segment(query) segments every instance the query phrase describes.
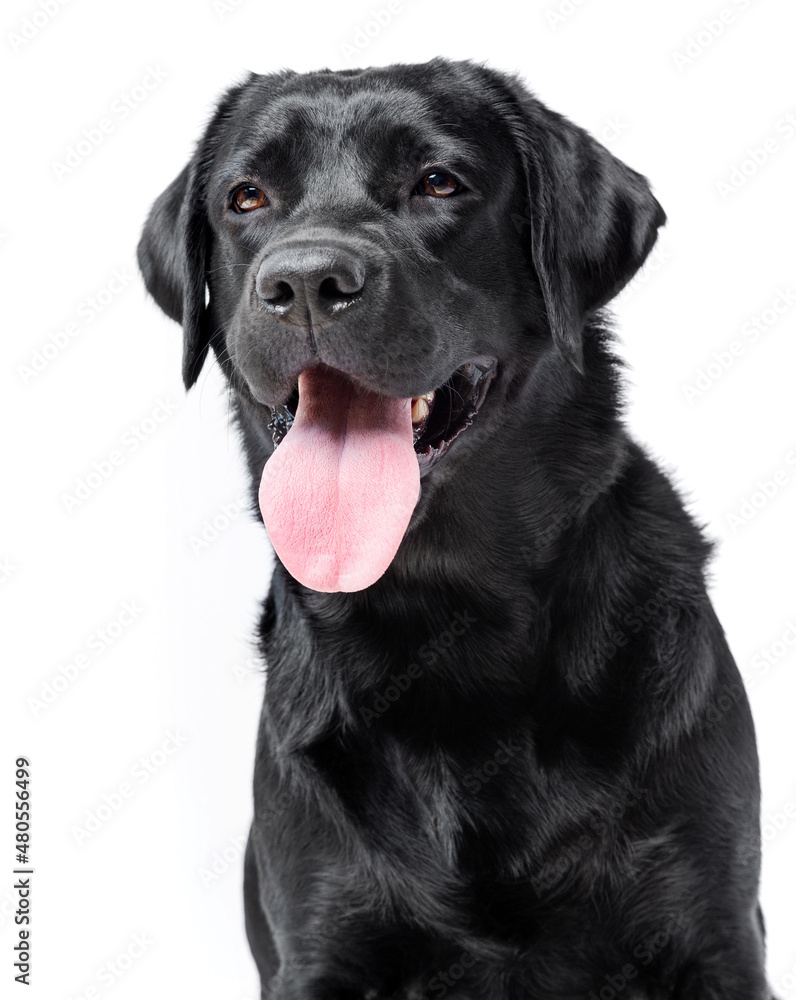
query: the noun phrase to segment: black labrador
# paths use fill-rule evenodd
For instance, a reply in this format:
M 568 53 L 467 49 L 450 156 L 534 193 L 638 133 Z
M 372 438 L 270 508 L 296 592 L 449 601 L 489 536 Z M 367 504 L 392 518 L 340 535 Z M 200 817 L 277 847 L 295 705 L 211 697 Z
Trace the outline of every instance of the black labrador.
M 517 79 L 472 63 L 435 60 L 427 64 L 303 74 L 253 75 L 224 94 L 187 166 L 154 204 L 139 245 L 139 260 L 147 287 L 160 307 L 185 329 L 184 382 L 191 387 L 211 347 L 228 382 L 260 509 L 279 558 L 258 631 L 268 674 L 254 775 L 255 814 L 244 865 L 247 930 L 266 998 L 534 1000 L 762 1000 L 769 997 L 759 904 L 759 781 L 753 722 L 740 677 L 706 593 L 705 566 L 710 549 L 669 480 L 625 431 L 620 410 L 621 385 L 604 306 L 642 266 L 666 217 L 646 182 L 580 128 L 534 99 Z

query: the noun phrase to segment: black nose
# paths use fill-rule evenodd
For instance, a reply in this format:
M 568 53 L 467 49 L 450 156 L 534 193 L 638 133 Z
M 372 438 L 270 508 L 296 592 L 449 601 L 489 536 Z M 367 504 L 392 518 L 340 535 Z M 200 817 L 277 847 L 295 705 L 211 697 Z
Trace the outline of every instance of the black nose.
M 266 306 L 288 324 L 318 327 L 335 318 L 338 313 L 361 297 L 365 282 L 365 269 L 361 260 L 349 250 L 331 246 L 284 247 L 269 254 L 261 264 L 256 281 L 256 290 Z

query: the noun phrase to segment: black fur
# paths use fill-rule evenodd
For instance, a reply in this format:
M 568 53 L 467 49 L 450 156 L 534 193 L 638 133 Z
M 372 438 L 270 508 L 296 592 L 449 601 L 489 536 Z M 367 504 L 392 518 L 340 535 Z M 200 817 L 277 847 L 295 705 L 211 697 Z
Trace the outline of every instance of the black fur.
M 498 374 L 474 423 L 423 480 L 422 497 L 393 565 L 377 583 L 360 593 L 319 594 L 298 584 L 278 561 L 259 630 L 267 677 L 254 778 L 255 815 L 245 862 L 247 929 L 266 998 L 373 998 L 762 1000 L 767 997 L 759 880 L 758 768 L 752 719 L 737 669 L 705 592 L 704 567 L 710 549 L 666 477 L 628 436 L 620 418 L 618 368 L 602 308 L 641 266 L 665 217 L 646 182 L 580 129 L 533 98 L 517 80 L 471 63 L 437 60 L 425 65 L 252 77 L 227 92 L 186 168 L 154 205 L 138 253 L 146 284 L 160 306 L 185 327 L 185 384 L 191 387 L 211 346 L 230 385 L 255 490 L 272 449 L 269 405 L 285 401 L 302 369 L 321 360 L 388 394 L 414 397 L 441 383 L 477 353 L 498 358 Z M 336 318 L 299 317 L 291 323 L 262 307 L 262 270 L 274 253 L 319 246 L 346 254 L 364 268 L 364 295 Z M 469 189 L 446 200 L 411 194 L 427 164 L 448 166 Z M 267 211 L 237 215 L 230 210 L 230 191 L 243 180 L 260 185 L 272 201 Z

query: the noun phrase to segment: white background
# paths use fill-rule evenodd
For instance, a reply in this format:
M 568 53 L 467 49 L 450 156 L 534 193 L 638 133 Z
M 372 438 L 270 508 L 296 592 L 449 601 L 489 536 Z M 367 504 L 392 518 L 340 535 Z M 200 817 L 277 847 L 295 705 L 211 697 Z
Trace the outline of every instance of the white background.
M 617 155 L 649 177 L 670 218 L 652 265 L 615 303 L 621 352 L 628 363 L 628 423 L 673 475 L 719 548 L 712 566 L 712 596 L 748 685 L 758 731 L 764 795 L 764 906 L 769 926 L 769 971 L 782 996 L 796 997 L 796 724 L 795 465 L 794 387 L 796 306 L 777 296 L 796 292 L 796 131 L 782 123 L 796 108 L 793 0 L 682 0 L 661 4 L 606 0 L 488 4 L 402 2 L 382 29 L 370 17 L 387 2 L 290 4 L 69 0 L 50 18 L 27 0 L 3 5 L 2 91 L 5 105 L 0 258 L 5 353 L 0 375 L 3 437 L 0 612 L 5 640 L 0 779 L 5 786 L 0 857 L 0 991 L 39 998 L 251 998 L 260 995 L 241 920 L 241 844 L 248 828 L 255 729 L 262 691 L 249 643 L 273 561 L 263 529 L 234 508 L 244 486 L 242 464 L 218 369 L 209 365 L 187 398 L 180 382 L 181 332 L 148 300 L 134 266 L 134 249 L 148 206 L 183 166 L 219 92 L 246 72 L 422 61 L 439 54 L 520 72 L 539 97 L 603 139 Z M 33 988 L 13 984 L 11 903 L 13 758 L 27 754 L 33 767 Z M 116 450 L 124 461 L 70 511 L 63 497 Z M 105 121 L 111 129 L 65 172 L 68 150 Z M 118 806 L 93 834 L 79 835 L 106 796 Z M 199 552 L 190 544 L 215 518 L 223 531 Z M 716 360 L 737 339 L 744 350 L 725 371 Z M 749 323 L 760 316 L 773 320 L 753 343 Z M 78 329 L 60 350 L 51 341 L 71 322 Z M 690 400 L 683 388 L 715 362 Z M 775 141 L 759 165 L 748 153 Z

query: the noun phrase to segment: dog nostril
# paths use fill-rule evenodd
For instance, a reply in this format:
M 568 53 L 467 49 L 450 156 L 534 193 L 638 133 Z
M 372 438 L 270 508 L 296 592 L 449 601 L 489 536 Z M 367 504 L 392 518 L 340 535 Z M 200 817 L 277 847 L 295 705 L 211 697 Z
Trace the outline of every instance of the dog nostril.
M 262 296 L 265 301 L 273 306 L 288 306 L 293 302 L 295 295 L 293 288 L 289 283 L 283 280 L 278 280 L 271 285 L 266 294 Z
M 359 282 L 352 276 L 350 280 L 341 280 L 336 276 L 331 276 L 324 279 L 318 287 L 318 296 L 321 301 L 330 304 L 349 300 L 359 294 L 362 290 L 363 284 Z

